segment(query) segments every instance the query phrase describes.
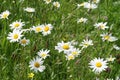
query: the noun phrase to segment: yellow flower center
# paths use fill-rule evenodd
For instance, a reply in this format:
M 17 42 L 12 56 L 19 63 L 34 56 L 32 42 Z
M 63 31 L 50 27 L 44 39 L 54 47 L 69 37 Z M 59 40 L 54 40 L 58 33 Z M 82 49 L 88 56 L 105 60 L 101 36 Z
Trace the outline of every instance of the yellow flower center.
M 29 73 L 28 76 L 28 78 L 33 78 L 34 76 L 34 74 L 33 73 Z
M 97 62 L 96 65 L 96 67 L 101 67 L 102 65 L 102 63 L 101 62 Z
M 34 65 L 37 69 L 38 68 L 40 67 L 40 64 L 37 62 L 35 62 Z
M 68 44 L 64 44 L 63 46 L 63 50 L 64 49 L 68 50 L 69 49 L 69 45 Z
M 92 1 L 96 3 L 97 0 L 94 0 Z
M 103 29 L 106 27 L 103 25 L 101 25 L 100 28 Z
M 46 33 L 49 29 L 49 26 L 45 26 L 44 30 Z
M 19 34 L 18 36 L 18 34 L 14 34 L 13 38 L 16 39 L 18 39 Z
M 20 26 L 20 25 L 21 24 L 17 23 L 13 26 L 16 28 Z
M 7 18 L 8 16 L 8 14 L 3 14 L 3 18 Z
M 83 45 L 86 46 L 86 47 L 90 45 L 86 43 Z
M 74 57 L 75 56 L 72 55 L 68 56 L 68 60 L 74 59 Z
M 105 38 L 103 39 L 107 40 L 111 37 L 108 35 L 107 35 L 103 37 Z
M 27 42 L 27 40 L 26 39 L 22 39 L 21 42 L 22 44 L 26 44 Z
M 45 58 L 43 57 L 46 57 L 46 55 L 47 54 L 43 53 L 42 52 L 41 57 Z
M 77 55 L 79 53 L 75 51 L 71 53 L 74 55 Z
M 36 31 L 39 32 L 41 31 L 41 28 L 40 27 L 36 27 Z

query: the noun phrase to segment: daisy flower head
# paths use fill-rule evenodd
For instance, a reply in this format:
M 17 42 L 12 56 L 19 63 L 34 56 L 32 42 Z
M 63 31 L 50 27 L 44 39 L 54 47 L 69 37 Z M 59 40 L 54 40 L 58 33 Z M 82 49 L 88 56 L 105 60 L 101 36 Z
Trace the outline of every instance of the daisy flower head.
M 113 41 L 119 40 L 115 37 L 111 35 L 113 34 L 104 33 L 99 36 L 101 36 L 103 41 L 107 41 L 106 40 L 110 42 L 115 42 Z
M 87 18 L 83 18 L 83 17 L 79 19 L 78 18 L 77 23 L 86 23 L 88 19 Z
M 56 47 L 55 45 L 55 49 L 59 51 L 59 53 L 63 51 L 66 53 L 68 51 L 74 48 L 73 47 L 71 44 L 71 42 L 65 42 L 61 41 L 63 42 L 58 43 Z
M 66 57 L 67 60 L 74 60 L 75 58 L 75 56 L 71 54 L 67 54 Z
M 42 30 L 44 26 L 45 25 L 39 25 L 37 26 L 33 26 L 32 30 L 36 31 L 34 32 L 37 33 L 42 32 Z
M 8 17 L 10 14 L 11 13 L 7 10 L 3 12 L 0 14 L 0 19 L 8 19 Z
M 60 3 L 56 1 L 57 2 L 53 2 L 53 5 L 58 8 L 60 7 Z
M 27 45 L 31 42 L 29 41 L 31 40 L 24 38 L 20 40 L 20 44 L 25 47 Z
M 37 53 L 41 58 L 46 59 L 47 56 L 51 56 L 48 54 L 50 51 L 51 50 L 42 50 L 44 49 L 41 50 Z
M 98 4 L 100 1 L 101 0 L 92 0 L 92 2 Z
M 90 66 L 88 67 L 92 68 L 95 73 L 100 73 L 105 70 L 108 66 L 107 65 L 107 61 L 102 58 L 96 58 L 92 60 L 91 60 L 89 64 Z
M 84 8 L 91 9 L 96 9 L 97 7 L 97 5 L 93 3 L 88 2 L 84 4 Z
M 113 48 L 116 50 L 120 50 L 120 47 L 116 45 L 113 45 Z
M 42 28 L 42 32 L 43 36 L 45 36 L 49 34 L 51 34 L 51 29 L 52 31 L 53 27 L 51 24 L 45 24 Z
M 45 66 L 43 66 L 43 62 L 42 59 L 43 58 L 37 57 L 35 58 L 29 62 L 29 66 L 31 70 L 35 70 L 33 71 L 37 72 L 40 71 L 38 72 L 43 72 L 45 70 Z
M 88 39 L 84 39 L 82 43 L 79 45 L 83 47 L 83 48 L 87 48 L 89 46 L 93 45 L 93 41 Z
M 21 38 L 23 35 L 22 36 L 22 31 L 14 29 L 12 33 L 11 31 L 8 35 L 7 39 L 11 41 L 9 42 L 18 42 Z
M 106 26 L 107 24 L 107 22 L 103 23 L 103 22 L 99 23 L 94 24 L 95 28 L 96 28 L 104 30 L 110 27 Z
M 46 4 L 48 4 L 52 2 L 52 0 L 44 0 Z
M 80 7 L 85 5 L 87 2 L 84 2 L 80 4 L 77 4 L 77 7 L 80 8 Z
M 10 25 L 11 29 L 20 29 L 25 25 L 23 21 L 22 23 L 20 19 L 19 21 L 16 21 L 11 24 Z
M 23 11 L 25 11 L 30 13 L 35 12 L 35 8 L 27 7 L 23 9 L 25 10 Z
M 113 62 L 116 58 L 114 56 L 113 58 L 111 54 L 110 57 L 106 59 L 108 62 Z

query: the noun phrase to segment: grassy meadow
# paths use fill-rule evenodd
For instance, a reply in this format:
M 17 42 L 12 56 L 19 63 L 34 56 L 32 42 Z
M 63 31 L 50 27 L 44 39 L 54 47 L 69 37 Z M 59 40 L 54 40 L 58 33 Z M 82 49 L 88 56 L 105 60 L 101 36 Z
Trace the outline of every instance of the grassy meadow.
M 116 77 L 120 76 L 120 48 L 117 49 L 113 47 L 115 45 L 120 46 L 120 1 L 118 0 L 100 0 L 100 2 L 96 4 L 98 8 L 94 9 L 88 9 L 81 6 L 78 8 L 77 4 L 80 4 L 84 2 L 87 2 L 89 0 L 53 0 L 48 4 L 43 0 L 0 0 L 0 14 L 5 11 L 7 10 L 11 13 L 10 14 L 7 19 L 0 18 L 0 80 L 109 80 L 120 80 L 120 78 L 116 79 Z M 24 37 L 30 41 L 28 45 L 24 46 L 23 46 L 18 42 L 20 41 L 11 42 L 8 38 L 9 33 L 13 31 L 11 28 L 10 24 L 11 24 L 17 20 L 21 20 L 25 25 L 21 28 L 24 29 L 32 29 L 34 25 L 35 26 L 45 24 L 51 24 L 53 27 L 50 34 L 44 36 L 43 33 L 37 33 L 33 30 L 22 32 L 22 38 L 25 38 Z M 73 59 L 66 59 L 66 57 L 64 53 L 65 52 L 59 52 L 55 47 L 59 43 L 63 41 L 64 42 L 69 42 L 74 41 L 78 45 L 75 45 L 75 47 L 80 49 L 82 51 L 81 52 L 78 56 Z M 42 64 L 45 66 L 45 70 L 41 72 L 34 72 L 36 71 L 30 69 L 29 65 L 30 61 L 34 59 L 37 55 L 38 52 L 43 49 L 44 50 L 50 50 L 48 54 L 50 55 L 45 59 L 43 59 L 44 63 Z M 110 57 L 111 54 L 115 59 L 111 62 L 107 62 L 107 68 L 99 74 L 96 74 L 89 66 L 90 61 L 96 58 L 102 58 L 105 60 Z M 107 40 L 103 41 L 101 36 L 100 35 L 104 33 L 110 33 L 118 39 L 118 40 L 112 42 L 108 41 Z M 103 22 L 103 23 L 107 22 L 107 26 L 110 27 L 103 30 L 96 28 L 95 28 L 94 24 L 99 22 Z M 82 48 L 82 46 L 78 46 L 83 42 L 84 39 L 88 39 L 92 40 L 93 44 L 94 45 L 91 45 L 86 48 Z M 27 7 L 35 8 L 35 12 L 28 12 L 23 9 Z M 53 5 L 53 1 L 57 1 L 60 3 L 60 7 L 57 7 Z M 87 20 L 84 24 L 84 22 L 77 22 L 78 19 L 83 18 L 87 18 Z M 32 77 L 28 76 L 31 73 L 35 74 Z

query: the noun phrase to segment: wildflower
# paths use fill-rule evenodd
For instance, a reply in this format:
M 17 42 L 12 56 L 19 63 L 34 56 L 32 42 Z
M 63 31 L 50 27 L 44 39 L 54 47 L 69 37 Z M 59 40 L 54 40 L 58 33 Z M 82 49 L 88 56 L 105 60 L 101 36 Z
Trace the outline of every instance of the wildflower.
M 120 47 L 116 45 L 113 45 L 113 48 L 117 50 L 120 50 Z
M 9 42 L 18 42 L 21 38 L 23 35 L 22 36 L 22 31 L 14 29 L 12 33 L 11 31 L 8 35 L 7 39 L 11 41 Z
M 60 7 L 60 3 L 58 2 L 53 2 L 53 5 L 58 8 Z
M 44 0 L 46 3 L 47 4 L 51 3 L 53 1 L 51 0 Z
M 95 27 L 96 28 L 104 30 L 110 27 L 106 26 L 107 24 L 107 22 L 103 23 L 102 21 L 101 23 L 97 23 L 94 25 Z
M 51 34 L 51 29 L 52 31 L 53 27 L 51 24 L 45 24 L 42 28 L 42 32 L 43 36 L 45 36 L 49 34 Z
M 50 50 L 42 50 L 44 49 L 41 50 L 37 53 L 40 57 L 44 59 L 48 56 L 49 56 L 48 52 L 49 54 Z
M 71 60 L 75 59 L 75 56 L 71 54 L 67 54 L 66 57 L 67 60 Z
M 98 4 L 100 1 L 101 0 L 92 0 L 92 2 Z
M 99 36 L 101 36 L 103 41 L 107 40 L 108 41 L 112 42 L 118 40 L 117 38 L 112 36 L 112 34 L 104 33 Z
M 66 42 L 66 43 L 62 41 L 63 42 L 58 43 L 56 47 L 55 45 L 55 49 L 59 51 L 59 52 L 63 52 L 62 51 L 66 52 L 72 49 L 73 47 L 71 44 L 71 42 Z
M 85 5 L 87 2 L 84 2 L 80 4 L 77 4 L 77 7 L 80 8 L 80 7 Z
M 44 25 L 39 25 L 37 26 L 33 26 L 32 30 L 36 31 L 34 32 L 37 33 L 42 32 L 42 29 Z
M 34 73 L 29 73 L 28 76 L 28 78 L 33 78 L 34 77 Z
M 88 39 L 85 40 L 85 38 L 82 43 L 79 45 L 82 46 L 84 48 L 86 48 L 91 45 L 93 45 L 93 41 Z
M 78 19 L 77 22 L 78 23 L 86 23 L 88 19 L 81 17 L 83 18 Z
M 35 12 L 35 8 L 28 7 L 23 9 L 25 10 L 24 11 L 28 12 L 32 13 L 30 12 Z
M 96 9 L 97 7 L 97 5 L 93 3 L 88 2 L 84 4 L 84 8 L 91 9 Z
M 91 67 L 95 73 L 100 73 L 108 67 L 107 65 L 107 61 L 105 60 L 102 59 L 104 58 L 96 58 L 92 60 L 91 60 L 89 64 L 90 65 L 90 69 Z
M 7 10 L 3 12 L 0 14 L 0 19 L 8 19 L 8 17 L 10 14 L 11 13 Z
M 45 66 L 43 66 L 43 63 L 42 58 L 37 57 L 35 58 L 29 62 L 29 65 L 30 69 L 36 71 L 34 72 L 39 72 L 37 71 L 42 72 L 45 70 Z
M 10 23 L 11 29 L 21 29 L 23 25 L 24 26 L 25 25 L 23 21 L 22 23 L 20 19 L 19 21 L 16 21 L 11 24 Z
M 112 62 L 116 59 L 114 56 L 113 58 L 111 54 L 109 58 L 107 58 L 107 61 Z
M 24 38 L 20 40 L 20 44 L 23 46 L 25 46 L 29 44 L 30 40 L 25 38 Z

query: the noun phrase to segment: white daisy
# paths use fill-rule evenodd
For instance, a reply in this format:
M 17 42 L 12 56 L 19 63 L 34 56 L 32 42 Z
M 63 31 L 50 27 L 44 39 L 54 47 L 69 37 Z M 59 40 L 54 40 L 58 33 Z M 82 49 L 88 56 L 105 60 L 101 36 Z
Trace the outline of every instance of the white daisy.
M 75 58 L 75 56 L 71 54 L 67 54 L 66 57 L 67 60 L 74 60 Z
M 107 22 L 103 23 L 103 22 L 99 23 L 94 24 L 95 28 L 96 28 L 104 30 L 110 27 L 106 26 L 107 24 Z
M 49 50 L 42 50 L 44 49 L 41 50 L 37 53 L 41 58 L 46 59 L 47 55 L 48 56 L 50 55 L 48 53 L 51 51 Z
M 84 2 L 80 4 L 77 4 L 77 7 L 80 8 L 80 7 L 85 5 L 85 4 L 89 2 Z
M 28 7 L 23 9 L 25 10 L 24 11 L 28 12 L 32 13 L 30 12 L 35 12 L 35 8 Z
M 112 42 L 118 40 L 117 38 L 112 36 L 112 34 L 104 33 L 99 36 L 101 36 L 103 41 L 107 40 L 108 41 Z
M 39 72 L 37 71 L 42 72 L 45 70 L 45 66 L 43 66 L 43 63 L 42 58 L 37 57 L 35 58 L 29 62 L 29 65 L 30 69 L 36 71 L 34 72 Z
M 44 0 L 46 4 L 48 4 L 52 2 L 52 0 Z
M 108 67 L 107 65 L 107 61 L 101 58 L 96 58 L 92 60 L 91 60 L 89 64 L 90 65 L 90 69 L 91 67 L 95 73 L 100 73 Z
M 96 9 L 97 7 L 97 5 L 93 3 L 88 2 L 84 4 L 84 8 L 91 9 Z
M 51 29 L 52 31 L 53 27 L 51 24 L 45 24 L 42 28 L 42 32 L 43 36 L 45 36 L 49 34 L 51 34 Z
M 86 48 L 91 45 L 93 45 L 93 41 L 88 39 L 84 39 L 82 43 L 79 45 L 82 46 L 84 48 Z
M 25 38 L 24 38 L 20 40 L 20 44 L 23 46 L 25 46 L 29 44 L 30 42 L 30 40 Z
M 111 54 L 110 57 L 106 59 L 107 61 L 112 62 L 117 58 L 113 57 L 112 56 Z
M 88 19 L 87 18 L 83 18 L 83 17 L 79 19 L 78 18 L 77 23 L 86 23 Z
M 39 25 L 37 26 L 33 26 L 32 30 L 36 31 L 34 32 L 37 33 L 44 31 L 42 30 L 44 26 L 45 25 Z
M 8 35 L 7 39 L 11 40 L 9 41 L 12 42 L 18 42 L 21 38 L 23 35 L 22 36 L 22 31 L 14 29 L 12 33 L 11 31 Z
M 19 21 L 16 21 L 11 24 L 10 23 L 11 29 L 20 29 L 25 25 L 23 21 L 22 23 L 20 19 Z
M 62 41 L 63 42 L 58 43 L 56 47 L 55 45 L 55 49 L 59 51 L 59 53 L 63 51 L 66 53 L 68 51 L 74 48 L 73 47 L 71 44 L 71 42 L 66 42 L 66 43 Z
M 11 13 L 7 10 L 3 12 L 0 14 L 0 19 L 8 19 L 8 17 L 10 14 Z
M 57 2 L 53 2 L 53 5 L 58 8 L 60 7 L 60 3 L 56 1 Z
M 116 45 L 113 45 L 113 48 L 117 50 L 120 50 L 120 47 Z

